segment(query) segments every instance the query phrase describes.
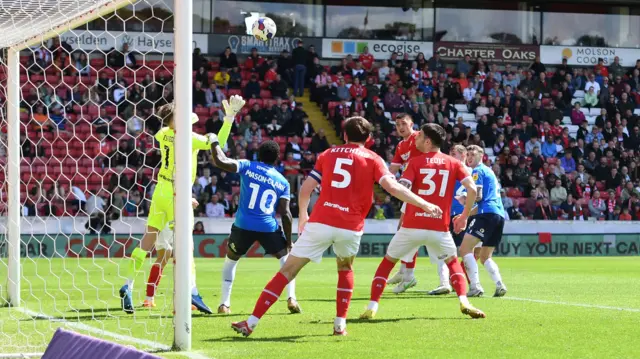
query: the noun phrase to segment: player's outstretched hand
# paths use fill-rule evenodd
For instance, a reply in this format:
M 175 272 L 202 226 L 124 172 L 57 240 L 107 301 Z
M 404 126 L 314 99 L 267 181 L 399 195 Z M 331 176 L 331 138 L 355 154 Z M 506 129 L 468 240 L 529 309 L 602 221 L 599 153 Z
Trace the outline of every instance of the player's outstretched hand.
M 195 209 L 199 206 L 199 202 L 194 198 L 193 197 L 191 201 L 192 203 L 192 208 Z
M 431 203 L 427 202 L 425 202 L 425 204 L 421 206 L 421 209 L 427 214 L 434 217 L 441 217 L 442 215 L 442 211 L 440 207 Z
M 222 104 L 224 109 L 225 114 L 224 119 L 226 121 L 233 121 L 235 117 L 242 109 L 246 102 L 240 95 L 233 95 L 227 100 L 223 100 Z
M 467 226 L 467 217 L 463 217 L 462 215 L 456 215 L 453 220 L 454 228 L 454 232 L 457 234 L 464 230 Z

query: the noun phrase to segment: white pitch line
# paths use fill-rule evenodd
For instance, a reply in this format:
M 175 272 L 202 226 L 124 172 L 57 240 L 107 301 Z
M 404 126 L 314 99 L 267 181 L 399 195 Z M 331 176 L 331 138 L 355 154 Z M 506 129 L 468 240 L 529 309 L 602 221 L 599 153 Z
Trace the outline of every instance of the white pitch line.
M 125 342 L 133 343 L 159 350 L 166 351 L 170 351 L 171 347 L 160 343 L 144 339 L 136 338 L 131 337 L 108 331 L 81 323 L 77 322 L 73 322 L 63 319 L 57 318 L 20 307 L 14 309 L 32 317 L 36 317 L 41 318 L 73 328 L 84 331 L 108 337 Z M 210 359 L 210 358 L 199 353 L 195 352 L 175 352 L 176 355 L 181 355 L 186 356 L 191 359 Z
M 624 311 L 640 313 L 640 308 L 632 308 L 618 307 L 598 305 L 578 303 L 555 301 L 542 300 L 526 298 L 510 297 L 502 297 L 501 300 L 508 300 L 530 302 L 544 304 L 562 305 L 579 307 L 597 309 L 611 310 L 620 311 Z

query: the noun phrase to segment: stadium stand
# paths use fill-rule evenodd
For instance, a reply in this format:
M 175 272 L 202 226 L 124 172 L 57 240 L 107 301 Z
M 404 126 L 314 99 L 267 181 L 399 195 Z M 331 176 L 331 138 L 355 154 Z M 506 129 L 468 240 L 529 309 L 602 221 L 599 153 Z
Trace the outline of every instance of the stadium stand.
M 234 126 L 226 151 L 235 158 L 255 158 L 258 144 L 270 138 L 280 143 L 283 157 L 279 167 L 295 187 L 313 165 L 316 155 L 337 142 L 343 118 L 357 114 L 364 115 L 376 125 L 372 149 L 389 161 L 398 139 L 394 131 L 394 116 L 400 112 L 410 113 L 416 126 L 436 121 L 448 131 L 445 151 L 454 144 L 478 144 L 485 148 L 485 162 L 499 175 L 503 188 L 503 198 L 511 219 L 531 218 L 538 219 L 593 217 L 600 219 L 640 219 L 640 121 L 640 81 L 632 68 L 620 78 L 604 77 L 600 67 L 579 69 L 563 65 L 552 71 L 534 72 L 545 65 L 539 63 L 507 72 L 481 62 L 449 64 L 419 54 L 413 59 L 379 59 L 370 67 L 368 53 L 354 59 L 349 56 L 335 66 L 319 64 L 309 52 L 308 90 L 304 98 L 291 96 L 290 85 L 294 77 L 290 57 L 264 58 L 255 52 L 242 62 L 233 53 L 210 59 L 199 56 L 194 74 L 194 110 L 199 119 L 193 130 L 201 133 L 218 131 L 221 125 L 220 102 L 232 94 L 243 94 L 248 103 Z M 154 107 L 172 100 L 173 61 L 150 59 L 123 49 L 87 59 L 65 44 L 56 41 L 22 58 L 22 159 L 21 167 L 23 215 L 78 215 L 89 198 L 101 196 L 116 215 L 134 216 L 146 214 L 159 155 L 152 136 L 160 125 L 153 115 Z M 207 207 L 222 205 L 227 216 L 233 216 L 237 204 L 238 177 L 212 168 L 204 151 L 200 158 L 194 194 L 201 204 L 195 214 L 207 217 Z M 316 133 L 304 107 L 318 105 L 336 134 Z M 370 216 L 385 219 L 398 214 L 397 205 L 379 191 Z M 600 92 L 593 92 L 594 83 L 599 84 Z M 472 67 L 468 74 L 457 69 Z M 446 66 L 445 72 L 430 71 Z

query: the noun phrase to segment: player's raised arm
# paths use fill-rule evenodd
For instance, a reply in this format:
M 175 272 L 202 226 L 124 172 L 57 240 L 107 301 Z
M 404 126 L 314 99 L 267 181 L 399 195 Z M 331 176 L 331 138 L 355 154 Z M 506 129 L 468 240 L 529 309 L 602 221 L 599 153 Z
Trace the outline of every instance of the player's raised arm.
M 232 95 L 229 100 L 223 100 L 222 104 L 224 109 L 225 114 L 223 118 L 224 120 L 223 124 L 218 134 L 218 138 L 223 147 L 227 142 L 230 132 L 231 128 L 236 116 L 241 110 L 245 104 L 245 100 L 239 95 Z
M 391 176 L 385 176 L 380 180 L 380 184 L 388 193 L 402 201 L 420 208 L 426 213 L 435 216 L 442 215 L 442 211 L 439 207 L 424 200 L 415 194 L 409 189 L 395 180 L 395 178 Z
M 220 145 L 219 140 L 215 134 L 208 134 L 211 138 L 212 148 L 212 156 L 211 160 L 213 165 L 227 172 L 237 173 L 239 168 L 239 164 L 236 160 L 228 158 L 224 153 Z

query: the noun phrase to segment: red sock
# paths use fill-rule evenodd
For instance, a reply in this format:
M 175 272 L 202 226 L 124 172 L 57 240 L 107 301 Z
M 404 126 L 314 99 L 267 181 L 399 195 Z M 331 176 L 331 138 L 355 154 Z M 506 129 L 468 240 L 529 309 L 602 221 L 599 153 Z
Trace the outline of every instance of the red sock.
M 466 271 L 466 268 L 463 262 L 463 260 L 464 259 L 460 258 L 460 262 L 461 264 L 462 270 L 466 279 L 467 283 L 470 284 L 470 281 Z
M 278 299 L 284 289 L 289 282 L 289 281 L 282 273 L 278 272 L 265 287 L 257 301 L 253 311 L 252 315 L 260 319 L 268 310 Z
M 350 303 L 351 298 L 353 293 L 354 284 L 354 280 L 353 271 L 350 270 L 346 271 L 338 271 L 338 282 L 337 286 L 336 307 L 336 316 L 342 318 L 346 318 Z
M 396 264 L 390 261 L 385 257 L 380 264 L 374 276 L 371 287 L 371 291 L 370 300 L 378 303 L 386 286 L 388 277 L 391 271 Z
M 466 276 L 463 272 L 463 267 L 457 259 L 456 257 L 447 264 L 450 272 L 450 282 L 458 296 L 465 295 L 467 294 L 467 285 L 464 279 Z
M 418 256 L 418 252 L 416 252 L 411 262 L 404 262 L 404 261 L 401 263 L 405 264 L 406 268 L 412 269 L 415 268 L 416 264 L 417 256 Z
M 162 277 L 162 269 L 160 265 L 154 264 L 151 268 L 148 279 L 146 293 L 146 297 L 154 297 L 156 289 L 158 286 Z

